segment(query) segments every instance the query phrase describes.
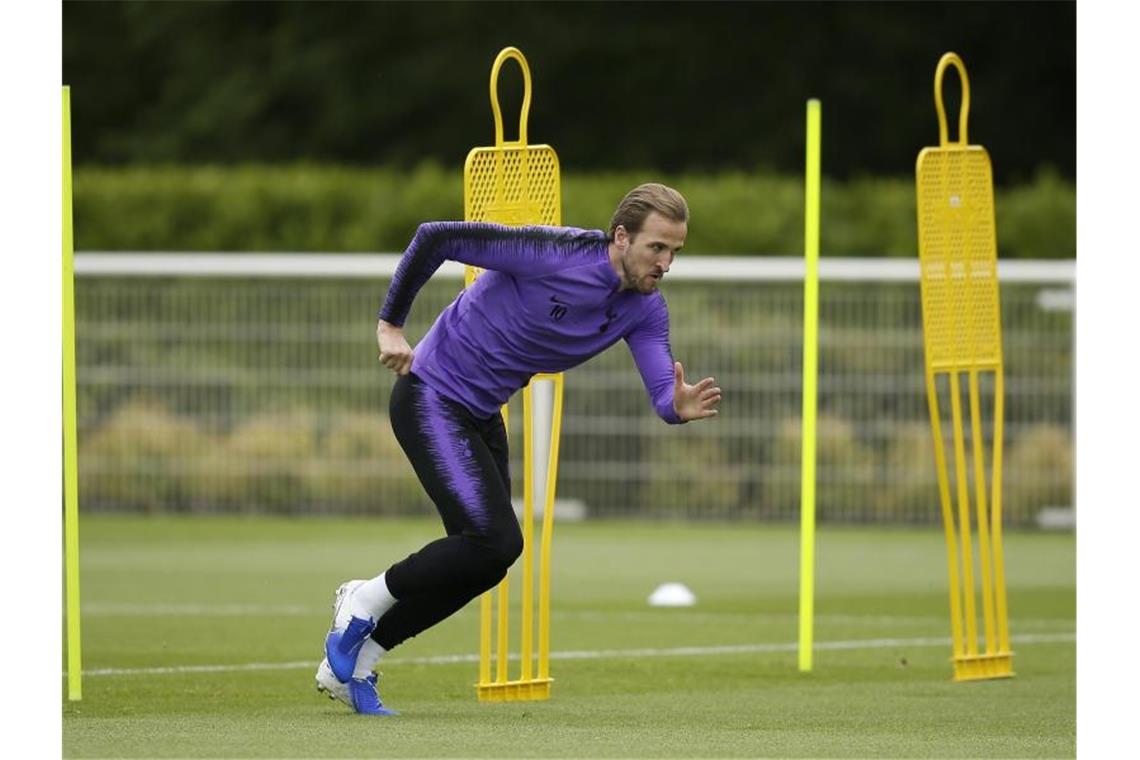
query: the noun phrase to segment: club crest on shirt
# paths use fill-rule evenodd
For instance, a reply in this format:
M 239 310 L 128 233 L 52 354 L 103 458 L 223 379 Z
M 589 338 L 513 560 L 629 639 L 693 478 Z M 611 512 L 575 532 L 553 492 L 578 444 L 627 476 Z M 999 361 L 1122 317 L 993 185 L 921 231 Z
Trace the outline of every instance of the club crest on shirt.
M 613 320 L 617 317 L 617 313 L 612 305 L 607 307 L 605 314 L 606 320 L 599 328 L 599 333 L 605 333 Z

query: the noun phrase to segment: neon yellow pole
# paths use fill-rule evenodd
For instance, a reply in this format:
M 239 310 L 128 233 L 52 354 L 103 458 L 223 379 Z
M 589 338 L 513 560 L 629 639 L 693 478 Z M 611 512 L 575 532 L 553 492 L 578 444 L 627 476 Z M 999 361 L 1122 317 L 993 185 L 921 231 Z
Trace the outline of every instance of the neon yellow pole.
M 539 647 L 538 678 L 542 680 L 549 679 L 550 641 L 550 610 L 552 539 L 554 516 L 554 505 L 558 471 L 560 438 L 564 391 L 564 373 L 559 373 L 553 376 L 554 388 L 553 411 L 542 528 L 540 549 L 539 604 Z
M 805 187 L 805 247 L 804 328 L 801 475 L 801 552 L 799 628 L 799 670 L 806 673 L 812 671 L 814 595 L 816 428 L 818 344 L 818 271 L 820 216 L 820 173 L 821 105 L 819 100 L 812 99 L 807 102 L 807 125 Z
M 70 136 L 70 88 L 65 86 L 62 91 L 63 134 L 62 149 L 63 184 L 63 245 L 63 357 L 65 545 L 68 646 L 68 693 L 70 701 L 80 700 L 82 696 L 78 533 L 77 423 L 73 251 L 71 153 Z
M 521 582 L 521 596 L 520 673 L 520 681 L 530 681 L 533 676 L 533 623 L 534 611 L 533 578 L 534 490 L 529 482 L 524 488 L 522 577 Z M 534 390 L 532 382 L 523 389 L 524 413 L 524 472 L 528 474 L 532 472 L 535 446 L 534 435 Z

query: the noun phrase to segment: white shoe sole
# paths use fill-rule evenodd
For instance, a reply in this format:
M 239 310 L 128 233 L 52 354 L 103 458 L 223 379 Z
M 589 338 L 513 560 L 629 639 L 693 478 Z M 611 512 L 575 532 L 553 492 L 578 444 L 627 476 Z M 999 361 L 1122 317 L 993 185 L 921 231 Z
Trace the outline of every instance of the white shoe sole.
M 352 704 L 347 685 L 340 682 L 332 671 L 326 658 L 322 660 L 318 667 L 315 676 L 317 691 L 324 694 L 330 699 L 340 701 L 351 708 Z M 343 582 L 336 590 L 333 605 L 333 617 L 330 630 L 346 627 L 350 619 L 350 615 L 347 602 L 356 588 L 365 582 L 362 578 Z
M 325 695 L 331 700 L 340 701 L 351 708 L 352 704 L 347 685 L 341 682 L 336 678 L 329 665 L 327 659 L 323 659 L 319 665 L 315 677 L 317 691 Z

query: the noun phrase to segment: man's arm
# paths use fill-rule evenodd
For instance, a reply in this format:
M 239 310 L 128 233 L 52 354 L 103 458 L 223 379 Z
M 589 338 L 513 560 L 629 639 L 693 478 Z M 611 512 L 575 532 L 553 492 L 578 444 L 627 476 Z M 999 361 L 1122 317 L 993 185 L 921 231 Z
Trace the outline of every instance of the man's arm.
M 648 319 L 632 331 L 626 339 L 655 409 L 660 417 L 670 425 L 715 416 L 722 394 L 713 377 L 705 378 L 692 386 L 684 382 L 684 372 L 681 363 L 673 360 L 669 340 L 668 314 L 663 299 L 659 299 Z
M 414 353 L 403 334 L 403 326 L 416 295 L 446 259 L 470 265 L 509 273 L 521 277 L 537 276 L 581 263 L 583 255 L 604 240 L 604 233 L 564 227 L 510 227 L 498 224 L 463 222 L 435 222 L 421 224 L 398 265 L 384 303 L 378 315 L 377 336 L 380 363 L 402 376 L 411 370 Z
M 487 269 L 505 272 L 522 277 L 540 276 L 578 264 L 585 253 L 604 239 L 604 233 L 573 228 L 540 226 L 514 227 L 489 223 L 461 222 L 434 222 L 421 224 L 398 265 L 378 318 L 396 327 L 402 327 L 417 293 L 446 259 Z
M 404 336 L 402 327 L 393 325 L 380 318 L 377 327 L 377 341 L 379 349 L 379 360 L 382 365 L 401 375 L 405 375 L 410 371 L 414 357 L 414 352 Z

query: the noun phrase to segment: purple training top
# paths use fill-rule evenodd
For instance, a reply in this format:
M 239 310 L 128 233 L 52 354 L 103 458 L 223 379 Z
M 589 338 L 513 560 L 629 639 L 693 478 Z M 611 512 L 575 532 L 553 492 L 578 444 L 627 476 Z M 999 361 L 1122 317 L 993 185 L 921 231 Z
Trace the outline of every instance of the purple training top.
M 421 224 L 398 266 L 379 318 L 402 327 L 418 291 L 446 259 L 487 269 L 443 311 L 417 347 L 411 370 L 436 392 L 462 404 L 478 416 L 490 417 L 538 372 L 557 373 L 578 365 L 625 338 L 659 417 L 672 424 L 682 423 L 672 406 L 674 381 L 667 308 L 662 294 L 620 290 L 620 279 L 609 261 L 607 239 L 603 231 L 549 226 L 511 227 L 489 223 L 439 222 Z

